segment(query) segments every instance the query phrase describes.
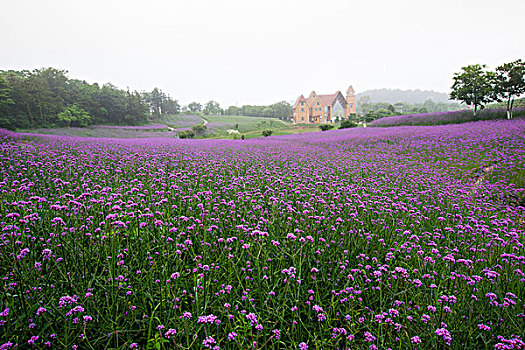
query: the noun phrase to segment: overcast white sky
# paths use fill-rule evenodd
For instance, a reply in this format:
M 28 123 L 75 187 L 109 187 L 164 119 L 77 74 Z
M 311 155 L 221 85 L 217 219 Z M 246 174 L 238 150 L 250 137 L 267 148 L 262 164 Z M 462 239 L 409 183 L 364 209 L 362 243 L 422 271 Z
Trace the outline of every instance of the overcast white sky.
M 344 92 L 351 83 L 357 92 L 374 88 L 429 89 L 449 93 L 453 73 L 468 64 L 485 63 L 492 69 L 500 64 L 525 57 L 525 0 L 361 0 L 257 0 L 88 0 L 0 0 L 0 69 L 32 69 L 50 66 L 68 70 L 69 77 L 100 83 L 111 82 L 120 87 L 135 90 L 149 90 L 157 86 L 184 104 L 194 101 L 203 103 L 213 98 L 223 106 L 250 104 L 268 104 L 283 100 L 290 101 L 313 90 L 320 93 Z

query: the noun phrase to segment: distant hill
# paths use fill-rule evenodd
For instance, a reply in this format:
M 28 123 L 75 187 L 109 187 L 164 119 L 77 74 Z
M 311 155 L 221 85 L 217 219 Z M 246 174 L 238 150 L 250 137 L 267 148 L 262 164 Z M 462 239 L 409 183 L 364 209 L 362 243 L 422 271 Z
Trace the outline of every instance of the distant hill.
M 423 103 L 428 100 L 432 100 L 434 102 L 438 102 L 453 103 L 449 99 L 449 95 L 445 93 L 418 89 L 414 90 L 386 89 L 375 89 L 371 90 L 367 90 L 356 94 L 358 104 L 360 98 L 366 96 L 370 97 L 370 102 L 375 103 L 379 102 L 392 103 L 402 102 L 412 104 L 416 104 Z

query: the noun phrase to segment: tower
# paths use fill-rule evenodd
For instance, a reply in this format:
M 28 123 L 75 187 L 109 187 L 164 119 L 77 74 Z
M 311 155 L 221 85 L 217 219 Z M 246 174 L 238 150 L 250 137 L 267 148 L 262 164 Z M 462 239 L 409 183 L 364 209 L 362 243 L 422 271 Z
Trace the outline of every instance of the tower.
M 355 114 L 356 112 L 356 102 L 355 91 L 352 86 L 353 85 L 350 85 L 346 92 L 347 107 L 345 113 L 345 117 L 347 117 L 351 114 Z

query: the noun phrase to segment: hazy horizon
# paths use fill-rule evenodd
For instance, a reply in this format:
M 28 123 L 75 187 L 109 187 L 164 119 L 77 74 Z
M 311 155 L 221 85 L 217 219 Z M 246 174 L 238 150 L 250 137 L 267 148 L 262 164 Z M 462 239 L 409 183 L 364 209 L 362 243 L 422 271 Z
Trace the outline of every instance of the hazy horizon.
M 468 64 L 487 64 L 491 70 L 503 63 L 525 58 L 525 44 L 520 15 L 525 9 L 525 3 L 517 0 L 502 0 L 497 7 L 491 2 L 467 0 L 458 4 L 453 1 L 432 2 L 411 0 L 358 2 L 329 0 L 322 3 L 310 1 L 268 1 L 262 2 L 234 0 L 220 1 L 192 1 L 188 0 L 139 2 L 135 1 L 106 1 L 76 2 L 61 0 L 42 2 L 23 0 L 0 5 L 0 70 L 15 70 L 51 67 L 68 70 L 69 77 L 101 84 L 111 82 L 119 87 L 142 91 L 158 87 L 183 104 L 216 100 L 223 107 L 248 104 L 259 105 L 292 100 L 313 90 L 321 94 L 343 91 L 351 84 L 357 93 L 378 88 L 434 90 L 449 93 L 453 74 Z

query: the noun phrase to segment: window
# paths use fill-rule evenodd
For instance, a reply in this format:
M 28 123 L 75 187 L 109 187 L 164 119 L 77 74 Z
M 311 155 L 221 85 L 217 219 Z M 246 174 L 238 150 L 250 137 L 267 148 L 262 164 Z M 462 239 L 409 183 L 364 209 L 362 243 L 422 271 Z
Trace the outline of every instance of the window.
M 302 118 L 302 121 L 304 121 L 304 115 Z
M 301 108 L 301 112 L 304 112 L 304 108 Z
M 304 102 L 301 102 L 301 106 L 305 105 L 304 104 Z
M 350 109 L 354 108 L 353 107 L 353 103 L 350 103 Z
M 318 105 L 321 103 L 317 102 L 317 106 Z

